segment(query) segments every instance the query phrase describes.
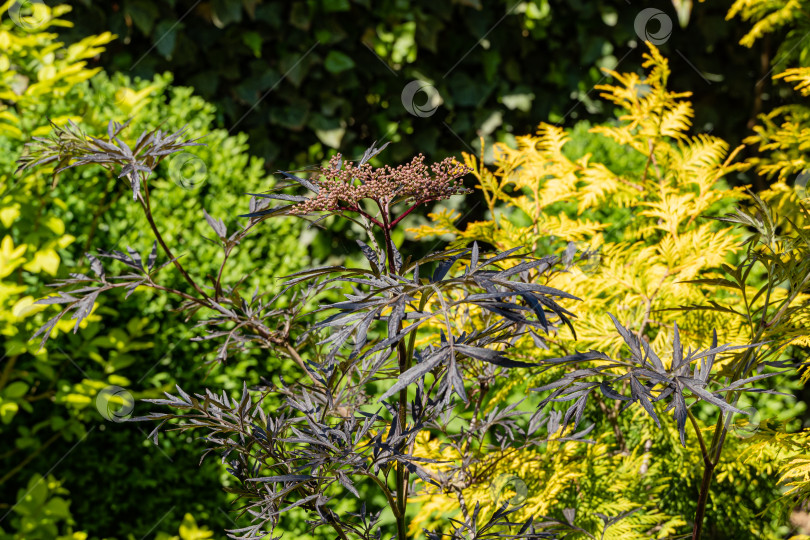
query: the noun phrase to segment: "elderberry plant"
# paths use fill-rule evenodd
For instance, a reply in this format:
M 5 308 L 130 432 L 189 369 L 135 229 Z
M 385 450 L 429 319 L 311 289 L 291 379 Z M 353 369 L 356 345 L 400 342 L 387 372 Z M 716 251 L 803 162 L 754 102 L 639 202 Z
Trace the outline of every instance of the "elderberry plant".
M 120 138 L 125 125 L 110 123 L 107 141 L 87 136 L 74 123 L 30 144 L 20 169 L 56 162 L 54 173 L 76 165 L 98 164 L 127 181 L 155 236 L 155 245 L 145 257 L 132 249 L 87 255 L 92 275 L 77 273 L 55 284 L 59 292 L 40 303 L 64 305 L 63 311 L 39 330 L 44 345 L 57 321 L 71 312 L 78 325 L 89 313 L 98 295 L 117 289 L 149 288 L 174 297 L 202 331 L 198 339 L 218 341 L 216 360 L 225 363 L 229 356 L 257 346 L 296 360 L 300 373 L 284 373 L 234 397 L 209 389 L 192 395 L 178 387 L 176 395 L 149 401 L 169 409 L 132 420 L 159 422 L 151 435 L 157 445 L 160 428 L 204 432 L 205 455 L 218 454 L 239 484 L 231 490 L 241 500 L 240 515 L 249 515 L 250 525 L 228 531 L 231 538 L 261 538 L 273 533 L 283 513 L 297 507 L 308 511 L 310 528 L 329 527 L 340 539 L 408 538 L 409 498 L 428 487 L 456 495 L 463 519 L 424 533 L 431 539 L 546 538 L 577 527 L 554 520 L 515 522 L 506 503 L 489 517 L 481 515 L 479 501 L 465 501 L 463 490 L 489 479 L 469 472 L 478 462 L 506 457 L 512 451 L 545 444 L 560 425 L 560 415 L 537 407 L 519 410 L 516 404 L 486 412 L 482 406 L 495 379 L 510 369 L 531 369 L 539 365 L 509 357 L 510 345 L 529 333 L 540 347 L 546 334 L 566 324 L 572 331 L 571 314 L 557 302 L 576 297 L 543 284 L 553 273 L 565 270 L 557 256 L 530 257 L 520 247 L 501 253 L 483 253 L 477 244 L 414 259 L 395 244 L 392 233 L 404 217 L 423 204 L 467 192 L 460 180 L 470 170 L 451 158 L 428 167 L 422 155 L 399 167 L 373 168 L 368 161 L 386 147 L 371 147 L 356 165 L 337 156 L 305 178 L 282 172 L 289 182 L 254 196 L 239 228 L 230 234 L 224 220 L 203 214 L 224 251 L 220 272 L 205 281 L 196 280 L 167 243 L 151 211 L 150 179 L 162 159 L 196 142 L 157 131 L 141 134 L 131 147 Z M 285 277 L 282 291 L 269 300 L 260 288 L 246 297 L 239 292 L 243 282 L 223 283 L 223 270 L 240 241 L 265 219 L 295 215 L 319 223 L 330 216 L 355 222 L 365 231 L 365 241 L 357 240 L 368 264 L 316 267 Z M 424 466 L 441 462 L 414 456 L 414 445 L 421 432 L 444 440 L 462 452 L 461 465 L 448 465 L 439 474 Z M 359 498 L 361 481 L 383 494 L 387 507 L 375 508 L 363 500 L 358 512 L 337 512 L 338 499 L 350 495 Z M 158 273 L 172 264 L 188 285 L 183 288 L 169 287 Z M 556 440 L 584 441 L 589 429 L 555 435 Z M 384 510 L 393 513 L 395 529 L 385 531 L 380 519 Z M 126 272 L 114 274 L 102 260 L 119 261 Z M 274 307 L 281 298 L 289 300 L 284 308 Z M 281 406 L 269 410 L 270 397 Z

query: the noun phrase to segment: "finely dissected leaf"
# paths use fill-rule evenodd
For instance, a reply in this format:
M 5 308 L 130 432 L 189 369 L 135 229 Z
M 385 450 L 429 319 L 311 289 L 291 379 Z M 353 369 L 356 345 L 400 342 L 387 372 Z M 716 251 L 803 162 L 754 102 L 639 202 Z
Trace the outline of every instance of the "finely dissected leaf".
M 549 413 L 548 427 L 547 428 L 549 434 L 556 433 L 560 426 L 562 416 L 562 412 L 558 411 L 552 409 Z
M 494 263 L 502 261 L 514 256 L 514 254 L 521 250 L 525 249 L 522 245 L 505 251 L 500 253 L 495 256 L 490 258 L 483 262 L 483 264 L 488 265 L 493 265 Z
M 584 394 L 577 398 L 576 402 L 567 410 L 563 418 L 562 423 L 566 427 L 569 423 L 573 415 L 574 418 L 574 427 L 577 427 L 583 414 L 587 403 L 587 399 L 590 394 L 589 392 L 585 392 Z
M 373 322 L 379 315 L 381 308 L 379 309 L 373 310 L 366 314 L 360 322 L 356 325 L 354 334 L 355 338 L 355 345 L 350 356 L 353 358 L 357 356 L 366 344 L 368 336 L 368 330 Z
M 388 321 L 388 336 L 393 336 L 398 335 L 402 320 L 405 314 L 406 304 L 406 297 L 403 295 L 398 297 L 393 306 Z
M 99 259 L 88 253 L 84 254 L 91 263 L 91 269 L 96 276 L 103 280 L 105 276 L 105 272 L 104 271 L 103 266 L 99 260 Z
M 673 367 L 680 367 L 681 363 L 683 360 L 683 348 L 681 344 L 679 330 L 676 322 L 674 326 L 673 349 L 673 356 L 672 363 Z
M 525 368 L 537 366 L 539 364 L 522 362 L 509 359 L 500 352 L 481 347 L 475 347 L 462 344 L 456 344 L 455 348 L 458 352 L 466 355 L 470 357 L 504 367 L 513 368 Z
M 287 172 L 281 171 L 279 172 L 286 178 L 292 180 L 296 182 L 310 191 L 315 193 L 319 193 L 319 189 L 316 185 L 312 183 L 307 180 L 297 177 Z
M 403 264 L 403 260 L 402 255 L 396 247 L 392 241 L 391 245 L 391 249 L 393 254 L 394 270 L 395 273 L 399 273 L 401 271 Z
M 718 390 L 717 392 L 725 392 L 737 389 L 745 385 L 755 381 L 763 379 L 786 374 L 789 371 L 781 371 L 779 372 L 767 373 L 745 378 L 744 379 L 740 379 Z M 751 391 L 757 389 L 745 389 Z
M 203 211 L 204 216 L 208 224 L 217 235 L 221 239 L 227 239 L 227 228 L 222 219 L 215 219 L 208 214 L 204 209 Z
M 32 335 L 31 338 L 33 340 L 39 336 L 43 336 L 38 349 L 42 349 L 49 338 L 51 332 L 54 328 L 56 324 L 62 317 L 64 313 L 63 312 L 49 320 Z
M 720 398 L 705 390 L 701 385 L 702 383 L 689 378 L 682 377 L 679 379 L 684 385 L 684 386 L 702 399 L 719 407 L 724 412 L 732 412 L 742 414 L 747 414 L 746 412 L 737 408 Z
M 131 266 L 136 270 L 141 271 L 144 269 L 143 262 L 139 253 L 131 247 L 127 246 L 127 250 L 130 255 L 130 259 L 132 262 Z
M 473 271 L 477 270 L 479 257 L 479 247 L 477 242 L 473 242 L 471 249 L 471 258 L 469 266 L 469 272 L 473 272 Z
M 259 482 L 264 483 L 287 482 L 291 482 L 306 481 L 311 480 L 316 478 L 309 475 L 281 475 L 279 476 L 264 477 L 252 478 L 248 478 L 244 480 L 246 481 Z
M 397 379 L 396 383 L 379 397 L 377 401 L 382 401 L 397 393 L 402 389 L 412 384 L 436 367 L 443 361 L 449 358 L 449 350 L 444 349 L 433 354 L 401 374 Z
M 678 389 L 672 394 L 674 395 L 673 399 L 674 409 L 673 413 L 675 418 L 680 440 L 682 446 L 686 447 L 686 443 L 685 428 L 688 411 L 687 406 L 682 391 L 682 386 L 678 383 Z
M 653 419 L 658 427 L 661 427 L 660 422 L 656 414 L 653 406 L 650 402 L 647 395 L 647 391 L 639 382 L 636 378 L 631 376 L 630 378 L 631 386 L 631 396 L 634 401 L 639 401 L 644 409 Z
M 504 279 L 523 272 L 534 269 L 542 265 L 549 266 L 549 259 L 538 259 L 540 260 L 529 261 L 519 264 L 506 270 L 501 271 L 496 274 L 497 279 Z
M 442 280 L 447 274 L 455 263 L 457 261 L 461 258 L 461 254 L 452 257 L 439 263 L 439 264 L 435 270 L 433 275 L 431 278 L 431 282 L 438 282 Z
M 153 244 L 152 249 L 147 259 L 147 270 L 151 272 L 153 269 L 157 259 L 157 241 L 154 241 Z
M 92 310 L 99 292 L 95 293 L 92 293 L 80 299 L 75 305 L 75 312 L 72 318 L 76 320 L 74 328 L 74 334 L 78 329 L 80 324 L 89 315 Z
M 600 383 L 600 389 L 605 396 L 611 399 L 627 401 L 632 400 L 632 398 L 623 395 L 615 391 L 605 380 Z
M 662 362 L 658 356 L 647 342 L 641 339 L 641 344 L 644 350 L 645 357 L 650 359 L 656 371 L 663 374 L 666 370 Z
M 246 193 L 254 197 L 255 197 L 294 202 L 302 202 L 307 200 L 307 197 L 301 196 L 276 193 L 259 194 L 253 193 Z
M 251 212 L 239 215 L 239 217 L 256 218 L 267 218 L 275 216 L 281 216 L 288 215 L 294 205 L 285 205 L 272 208 L 260 208 L 258 204 L 251 203 Z M 252 199 L 254 202 L 256 199 Z
M 523 297 L 529 304 L 536 314 L 546 332 L 550 331 L 547 319 L 545 313 L 541 304 L 535 295 L 528 293 L 521 293 L 521 297 Z
M 363 156 L 358 165 L 362 165 L 366 163 L 371 159 L 383 151 L 390 144 L 390 141 L 385 143 L 381 147 L 376 147 L 376 140 L 370 147 L 365 151 Z
M 565 411 L 564 424 L 581 413 L 582 402 L 596 384 L 607 399 L 638 402 L 660 428 L 660 421 L 652 403 L 663 401 L 668 402 L 665 412 L 672 409 L 682 446 L 685 445 L 685 429 L 688 412 L 683 389 L 689 389 L 695 398 L 716 406 L 724 413 L 743 412 L 705 388 L 711 383 L 710 376 L 716 355 L 735 350 L 748 349 L 751 345 L 739 346 L 717 345 L 717 338 L 714 334 L 711 348 L 681 356 L 682 348 L 676 326 L 673 348 L 674 352 L 672 366 L 667 369 L 648 343 L 637 340 L 630 330 L 621 325 L 611 316 L 612 320 L 624 342 L 630 346 L 631 356 L 627 361 L 611 359 L 601 353 L 577 353 L 566 357 L 546 359 L 541 363 L 549 367 L 566 364 L 578 364 L 598 359 L 601 363 L 593 368 L 583 367 L 567 373 L 541 387 L 532 389 L 536 391 L 552 391 L 551 395 L 543 400 L 542 404 L 565 401 L 578 400 Z M 743 389 L 745 384 L 769 377 L 774 374 L 763 374 L 742 379 L 716 391 L 727 392 Z M 629 379 L 631 396 L 623 395 L 615 390 L 614 385 Z M 695 377 L 688 377 L 693 361 Z M 767 392 L 767 390 L 745 389 L 754 392 Z M 599 377 L 599 382 L 590 382 L 593 377 Z M 644 355 L 639 354 L 638 344 L 644 351 Z
M 128 252 L 138 257 L 136 259 L 117 250 L 111 253 L 106 252 L 102 250 L 98 252 L 99 257 L 110 258 L 120 261 L 130 268 L 139 272 L 143 271 L 143 265 L 140 259 L 140 255 L 129 247 L 127 247 Z
M 375 251 L 373 250 L 366 244 L 360 240 L 357 240 L 358 245 L 360 246 L 361 250 L 372 266 L 375 270 L 379 268 L 380 264 L 378 257 Z
M 629 348 L 635 359 L 641 359 L 642 357 L 641 351 L 639 347 L 639 343 L 638 338 L 616 320 L 613 314 L 608 313 L 608 315 L 611 319 L 615 327 Z

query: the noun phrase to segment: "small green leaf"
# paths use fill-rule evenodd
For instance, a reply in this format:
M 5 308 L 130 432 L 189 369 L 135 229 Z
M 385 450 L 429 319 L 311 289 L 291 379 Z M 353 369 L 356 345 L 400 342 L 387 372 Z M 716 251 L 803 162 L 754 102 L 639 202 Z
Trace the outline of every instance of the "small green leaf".
M 18 399 L 26 394 L 29 388 L 28 384 L 22 381 L 14 381 L 6 387 L 3 393 L 3 397 L 7 399 Z
M 247 47 L 251 49 L 255 57 L 260 58 L 262 48 L 263 40 L 261 36 L 258 32 L 252 31 L 248 31 L 243 33 L 242 37 L 242 41 Z
M 176 21 L 162 20 L 156 25 L 153 37 L 155 46 L 158 52 L 165 58 L 170 58 L 175 49 L 177 30 L 182 28 Z
M 213 0 L 212 5 L 212 20 L 217 28 L 223 28 L 231 23 L 239 23 L 242 18 L 242 8 L 241 1 L 237 0 Z
M 4 402 L 0 404 L 0 418 L 3 424 L 9 424 L 19 409 L 18 404 L 13 402 Z
M 340 73 L 356 66 L 354 62 L 348 55 L 335 50 L 333 50 L 328 53 L 323 65 L 330 73 Z
M 43 510 L 47 516 L 59 519 L 65 519 L 70 517 L 69 504 L 66 500 L 61 497 L 54 497 L 46 502 Z

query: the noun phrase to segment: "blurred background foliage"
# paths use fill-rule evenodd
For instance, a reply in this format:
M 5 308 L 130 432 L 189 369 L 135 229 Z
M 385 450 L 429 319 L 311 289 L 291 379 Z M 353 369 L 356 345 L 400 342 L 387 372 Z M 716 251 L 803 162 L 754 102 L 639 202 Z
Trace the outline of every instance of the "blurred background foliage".
M 769 43 L 748 49 L 737 44 L 745 28 L 724 21 L 731 2 L 686 2 L 654 1 L 638 6 L 607 1 L 515 0 L 411 0 L 313 0 L 290 2 L 282 0 L 77 0 L 71 18 L 75 25 L 61 33 L 69 41 L 108 30 L 120 36 L 100 59 L 103 68 L 145 78 L 170 70 L 179 84 L 193 86 L 198 94 L 217 105 L 219 126 L 248 133 L 252 152 L 264 157 L 269 167 L 284 168 L 317 162 L 335 148 L 350 156 L 361 155 L 373 140 L 393 140 L 388 159 L 398 162 L 420 151 L 436 159 L 478 146 L 479 136 L 487 142 L 509 140 L 515 135 L 531 132 L 541 120 L 571 125 L 585 116 L 596 123 L 612 116 L 612 110 L 597 99 L 592 88 L 603 79 L 600 67 L 635 71 L 641 64 L 640 40 L 635 28 L 641 7 L 659 9 L 669 16 L 671 34 L 662 48 L 678 74 L 673 90 L 693 90 L 697 112 L 696 130 L 710 131 L 735 144 L 744 136 L 745 127 L 767 102 L 769 82 L 757 83 L 768 71 Z M 431 117 L 417 117 L 407 111 L 400 96 L 408 82 L 419 79 L 436 87 L 442 103 Z M 429 98 L 422 92 L 416 96 L 417 106 Z M 652 21 L 648 32 L 659 32 Z
M 136 399 L 154 397 L 178 383 L 188 391 L 205 385 L 230 389 L 287 366 L 263 353 L 244 356 L 207 374 L 204 364 L 215 353 L 178 322 L 165 300 L 138 292 L 128 301 L 101 299 L 95 307 L 105 324 L 92 315 L 74 335 L 71 320 L 58 325 L 58 337 L 42 350 L 28 338 L 54 308 L 32 307 L 48 283 L 85 267 L 83 252 L 127 246 L 143 253 L 152 247 L 146 224 L 123 184 L 99 170 L 66 171 L 54 189 L 43 172 L 15 177 L 22 143 L 71 118 L 93 135 L 103 132 L 109 120 L 133 120 L 129 133 L 189 125 L 190 136 L 205 136 L 206 145 L 168 161 L 155 185 L 156 213 L 200 276 L 217 270 L 216 249 L 200 237 L 207 234 L 201 209 L 228 224 L 248 205 L 245 194 L 269 187 L 271 170 L 310 167 L 338 150 L 353 158 L 375 141 L 394 142 L 382 158 L 396 164 L 421 151 L 432 159 L 485 149 L 483 162 L 492 165 L 492 142 L 515 143 L 544 121 L 571 128 L 556 160 L 589 155 L 618 176 L 637 177 L 646 159 L 590 131 L 591 127 L 612 124 L 614 107 L 599 98 L 594 86 L 608 80 L 600 68 L 641 71 L 642 42 L 635 26 L 642 8 L 661 9 L 674 25 L 660 50 L 670 60 L 672 91 L 691 91 L 695 111 L 691 133 L 711 133 L 734 147 L 760 127 L 738 158 L 805 168 L 801 138 L 779 124 L 781 116 L 807 124 L 791 86 L 771 79 L 785 68 L 810 64 L 810 42 L 803 41 L 806 19 L 799 1 L 789 13 L 770 1 L 77 0 L 69 6 L 33 4 L 35 24 L 15 24 L 12 1 L 0 6 L 0 539 L 218 538 L 232 523 L 226 493 L 216 491 L 229 478 L 216 461 L 198 466 L 198 445 L 168 433 L 158 448 L 145 441 L 145 431 L 103 419 L 95 404 L 100 390 L 111 385 L 129 389 Z M 624 484 L 630 501 L 644 500 L 652 491 L 667 511 L 639 515 L 633 523 L 659 527 L 658 533 L 683 526 L 676 517 L 690 513 L 700 469 L 693 454 L 681 455 L 673 432 L 654 430 L 624 414 L 616 424 L 627 433 L 631 455 L 604 455 L 616 442 L 594 403 L 587 419 L 599 422 L 600 446 L 588 450 L 589 471 L 557 494 L 559 509 Z M 268 222 L 239 249 L 230 282 L 258 267 L 248 280 L 272 289 L 273 277 L 322 259 L 352 255 L 337 236 L 316 235 L 296 221 Z M 752 465 L 729 464 L 729 473 L 717 482 L 717 507 L 759 508 L 779 492 L 767 453 Z M 590 209 L 588 218 L 611 226 L 598 241 L 616 241 L 633 212 L 620 205 Z M 793 399 L 764 401 L 757 406 L 802 425 L 805 403 Z M 457 230 L 493 217 L 483 197 L 458 208 Z M 768 170 L 733 171 L 724 182 L 764 189 L 772 180 Z M 435 87 L 439 97 L 422 107 L 427 95 L 401 96 L 409 81 L 421 80 Z M 788 534 L 786 519 L 763 520 L 754 537 Z M 751 511 L 728 516 L 739 539 L 758 519 Z M 508 203 L 501 210 L 518 228 L 534 224 Z M 578 510 L 583 518 L 605 509 L 598 497 Z M 431 115 L 415 116 L 406 107 L 429 108 L 441 102 Z M 286 524 L 288 532 L 306 538 L 305 525 Z M 775 192 L 792 190 L 792 178 L 785 175 Z M 776 132 L 781 154 L 766 145 Z M 507 399 L 518 399 L 513 387 L 505 384 Z M 632 479 L 641 463 L 650 473 Z

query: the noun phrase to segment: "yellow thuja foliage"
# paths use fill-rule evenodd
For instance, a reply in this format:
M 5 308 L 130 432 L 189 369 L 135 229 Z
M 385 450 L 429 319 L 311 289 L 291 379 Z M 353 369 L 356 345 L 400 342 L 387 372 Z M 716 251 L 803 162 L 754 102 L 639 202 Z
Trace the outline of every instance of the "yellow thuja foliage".
M 782 79 L 787 82 L 795 82 L 794 90 L 798 91 L 805 97 L 810 96 L 810 68 L 803 67 L 801 68 L 791 68 L 775 75 L 773 79 Z
M 807 3 L 799 0 L 736 0 L 728 12 L 726 19 L 729 20 L 737 16 L 743 19 L 754 23 L 750 31 L 739 42 L 746 47 L 751 47 L 757 40 L 765 35 L 784 28 L 794 26 L 798 22 L 807 19 Z
M 765 114 L 758 116 L 759 124 L 753 128 L 754 134 L 743 140 L 746 144 L 756 147 L 758 154 L 747 160 L 759 174 L 775 181 L 759 196 L 773 208 L 778 226 L 803 231 L 810 237 L 810 221 L 800 207 L 802 203 L 807 207 L 810 202 L 810 162 L 807 158 L 807 152 L 810 147 L 810 108 L 800 100 L 795 104 L 777 107 Z M 740 42 L 750 47 L 757 38 L 785 27 L 789 34 L 802 31 L 807 24 L 807 2 L 793 2 L 783 3 L 766 0 L 737 1 L 728 14 L 729 18 L 738 15 L 744 20 L 755 22 L 754 28 Z M 772 79 L 792 83 L 794 91 L 804 98 L 810 96 L 810 67 L 792 67 L 776 73 Z M 810 335 L 802 328 L 796 335 L 794 345 L 810 346 Z M 806 54 L 807 48 L 796 50 L 799 42 L 790 49 L 800 54 Z M 810 297 L 802 295 L 796 301 L 806 303 Z M 804 320 L 799 322 L 810 323 L 806 313 Z M 801 41 L 807 34 L 801 33 Z
M 745 139 L 744 143 L 756 146 L 760 154 L 749 159 L 750 163 L 755 166 L 758 172 L 766 177 L 775 178 L 782 182 L 801 181 L 797 176 L 810 166 L 807 156 L 807 151 L 810 146 L 810 109 L 804 106 L 789 105 L 777 108 L 759 117 L 760 124 L 754 127 L 754 134 Z M 774 78 L 796 83 L 795 89 L 805 96 L 810 95 L 810 68 L 795 68 L 775 75 Z
M 580 443 L 568 441 L 550 442 L 547 451 L 541 454 L 525 449 L 484 460 L 476 465 L 473 474 L 485 474 L 492 479 L 492 483 L 479 483 L 463 490 L 464 500 L 469 502 L 468 512 L 476 502 L 480 504 L 482 513 L 490 514 L 505 500 L 516 498 L 522 499 L 530 492 L 531 497 L 519 514 L 524 518 L 548 514 L 563 489 L 570 483 L 586 474 L 579 463 Z M 449 509 L 459 507 L 457 493 L 446 493 L 428 488 L 427 492 L 414 499 L 421 503 L 420 512 L 410 523 L 410 534 L 414 535 L 424 528 L 435 528 L 440 526 Z M 461 455 L 434 439 L 430 440 L 427 433 L 423 433 L 417 440 L 414 450 L 414 456 L 429 458 L 441 455 L 443 460 L 461 460 Z M 434 475 L 441 475 L 441 466 L 425 466 Z M 515 478 L 520 482 L 520 486 L 508 486 L 508 480 Z
M 675 323 L 686 349 L 709 348 L 715 329 L 720 343 L 747 344 L 752 336 L 732 311 L 678 310 L 681 306 L 736 306 L 739 300 L 718 285 L 724 264 L 734 265 L 741 255 L 741 233 L 730 225 L 706 218 L 727 214 L 744 195 L 742 188 L 728 188 L 722 178 L 752 165 L 733 161 L 738 152 L 716 136 L 689 134 L 693 112 L 688 93 L 668 91 L 669 63 L 652 44 L 644 57 L 646 74 L 607 72 L 614 81 L 597 89 L 620 110 L 617 121 L 589 130 L 628 157 L 627 163 L 600 162 L 591 153 L 572 158 L 567 150 L 573 135 L 560 127 L 541 123 L 536 135 L 518 136 L 516 148 L 497 143 L 491 168 L 471 154 L 463 156 L 489 209 L 488 219 L 457 228 L 458 212 L 442 209 L 431 215 L 432 223 L 410 230 L 417 238 L 453 234 L 452 248 L 478 241 L 502 251 L 522 246 L 537 257 L 563 253 L 569 271 L 553 273 L 543 284 L 574 294 L 582 300 L 562 303 L 577 316 L 573 322 L 576 335 L 562 325 L 547 338 L 548 351 L 538 347 L 529 336 L 515 343 L 509 355 L 530 361 L 592 349 L 616 356 L 624 346 L 607 313 L 650 343 L 665 364 L 670 363 Z M 686 448 L 681 447 L 675 423 L 663 415 L 660 430 L 634 406 L 619 417 L 619 406 L 594 396 L 604 416 L 593 445 L 552 442 L 545 449 L 524 450 L 510 457 L 500 454 L 475 456 L 496 486 L 499 475 L 516 475 L 529 486 L 520 517 L 536 516 L 568 507 L 577 508 L 576 525 L 605 538 L 668 538 L 688 530 L 691 508 L 677 507 L 674 489 L 684 501 L 696 497 L 703 467 L 695 435 L 690 430 Z M 759 474 L 767 474 L 761 462 L 740 464 L 736 460 L 751 441 L 731 436 L 726 454 L 718 467 L 714 500 L 720 501 Z M 499 381 L 484 408 L 510 402 L 559 375 L 560 368 L 537 374 L 527 370 Z M 413 532 L 453 512 L 458 494 L 429 493 L 421 498 L 422 508 L 412 524 Z M 464 500 L 478 502 L 485 513 L 495 510 L 491 486 L 472 483 L 460 490 Z M 753 502 L 735 517 L 761 538 L 772 537 L 769 523 L 759 523 Z M 438 441 L 423 439 L 416 445 L 415 454 L 438 459 L 453 459 Z M 459 329 L 472 330 L 480 313 L 459 313 L 454 322 Z M 631 512 L 608 527 L 595 516 L 614 517 Z M 748 287 L 747 298 L 756 298 L 756 288 Z M 712 277 L 717 282 L 691 282 Z
M 800 99 L 797 104 L 778 107 L 760 116 L 758 125 L 754 127 L 754 134 L 745 139 L 745 143 L 756 147 L 759 153 L 748 160 L 758 173 L 776 181 L 760 195 L 773 209 L 780 227 L 793 229 L 795 235 L 802 235 L 806 245 L 810 245 L 810 223 L 806 209 L 810 204 L 810 164 L 807 159 L 807 152 L 810 147 L 810 108 Z M 763 425 L 756 433 L 745 455 L 748 461 L 768 461 L 778 468 L 781 482 L 788 487 L 781 500 L 788 508 L 810 501 L 810 429 L 790 434 L 783 425 Z M 804 42 L 808 24 L 807 13 L 810 3 L 799 1 L 779 2 L 771 0 L 736 0 L 726 18 L 738 16 L 745 21 L 752 22 L 753 26 L 740 42 L 750 48 L 757 39 L 779 30 L 787 30 L 787 37 L 780 49 L 781 62 L 806 55 L 808 48 Z M 810 67 L 791 67 L 779 70 L 772 79 L 793 84 L 793 89 L 803 98 L 810 96 Z M 810 303 L 810 295 L 802 294 L 796 302 L 805 306 L 804 317 L 798 316 L 793 345 L 810 347 L 810 318 L 807 308 Z M 805 369 L 802 380 L 806 383 L 810 372 Z
M 556 251 L 562 242 L 574 242 L 580 253 L 598 250 L 598 255 L 580 257 L 567 273 L 556 274 L 548 285 L 570 292 L 584 301 L 567 303 L 566 308 L 575 312 L 576 343 L 565 329 L 550 341 L 565 351 L 594 349 L 615 355 L 623 344 L 606 313 L 613 313 L 619 321 L 647 339 L 662 358 L 670 355 L 675 321 L 687 348 L 707 347 L 716 328 L 720 342 L 742 344 L 749 337 L 735 325 L 727 324 L 728 317 L 721 313 L 660 311 L 681 306 L 706 304 L 718 295 L 712 287 L 687 282 L 722 266 L 738 249 L 740 237 L 731 227 L 719 225 L 703 216 L 724 214 L 742 194 L 741 188 L 726 189 L 720 180 L 743 166 L 732 162 L 735 154 L 723 140 L 706 135 L 691 136 L 687 132 L 693 112 L 687 94 L 667 91 L 668 62 L 653 45 L 645 57 L 646 76 L 608 72 L 616 84 L 599 86 L 603 96 L 624 110 L 616 124 L 598 126 L 590 130 L 616 142 L 629 152 L 643 156 L 644 164 L 638 169 L 612 170 L 605 164 L 592 161 L 589 154 L 571 160 L 563 151 L 571 136 L 562 128 L 543 124 L 535 135 L 517 137 L 517 148 L 496 144 L 494 171 L 487 170 L 474 156 L 465 155 L 489 208 L 491 219 L 468 224 L 463 231 L 453 225 L 459 215 L 447 210 L 431 215 L 435 223 L 411 230 L 419 237 L 451 233 L 456 235 L 455 246 L 475 240 L 489 243 L 501 251 L 524 245 L 538 255 Z M 617 211 L 624 211 L 628 217 L 617 222 Z
M 750 160 L 759 173 L 771 178 L 775 177 L 782 181 L 788 181 L 794 175 L 804 170 L 808 165 L 805 157 L 810 141 L 810 111 L 804 104 L 779 107 L 759 117 L 760 124 L 754 128 L 755 135 L 744 140 L 746 144 L 758 145 L 760 155 Z M 727 19 L 738 17 L 744 21 L 752 23 L 752 27 L 739 43 L 751 48 L 757 40 L 776 31 L 788 31 L 776 56 L 780 64 L 806 55 L 808 48 L 804 42 L 810 22 L 807 16 L 810 2 L 797 0 L 782 1 L 774 0 L 736 0 L 727 14 Z M 810 96 L 810 67 L 787 67 L 782 65 L 773 78 L 795 84 L 794 88 L 804 97 Z
M 606 528 L 596 517 L 598 513 L 613 516 L 642 509 L 637 499 L 643 500 L 657 495 L 668 488 L 665 483 L 654 483 L 661 462 L 641 448 L 625 454 L 617 453 L 606 435 L 593 444 L 585 445 L 578 442 L 552 440 L 542 451 L 522 450 L 511 455 L 485 459 L 473 469 L 472 474 L 485 475 L 492 480 L 460 490 L 470 513 L 475 503 L 479 504 L 482 515 L 489 515 L 506 501 L 513 505 L 522 505 L 516 515 L 516 519 L 525 521 L 531 517 L 542 522 L 542 516 L 548 516 L 564 502 L 578 508 L 577 526 L 584 526 L 606 539 L 651 538 L 666 538 L 675 533 L 678 527 L 686 524 L 682 517 L 653 507 L 642 513 L 634 512 L 631 518 L 620 521 Z M 420 512 L 411 520 L 409 534 L 416 535 L 423 528 L 438 528 L 447 517 L 462 518 L 460 510 L 453 514 L 449 510 L 459 507 L 457 493 L 445 493 L 429 488 L 413 501 L 421 503 Z M 439 455 L 445 460 L 461 459 L 440 442 L 423 436 L 417 440 L 413 455 L 434 458 Z M 432 474 L 441 474 L 441 466 L 430 467 Z M 571 435 L 569 429 L 557 436 Z M 569 493 L 572 488 L 576 491 L 572 500 Z M 677 440 L 675 433 L 671 440 Z

